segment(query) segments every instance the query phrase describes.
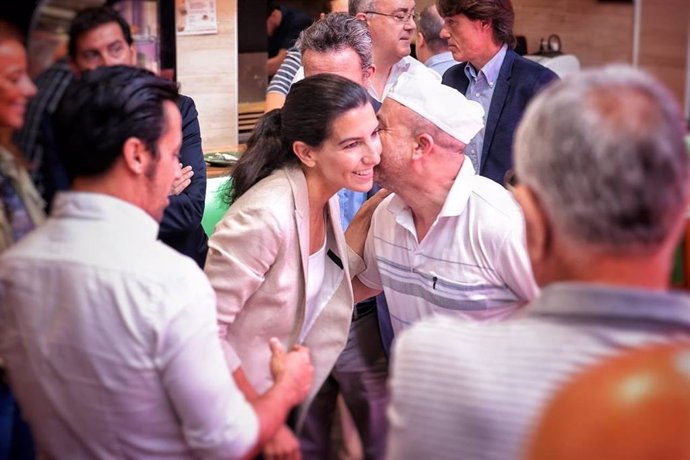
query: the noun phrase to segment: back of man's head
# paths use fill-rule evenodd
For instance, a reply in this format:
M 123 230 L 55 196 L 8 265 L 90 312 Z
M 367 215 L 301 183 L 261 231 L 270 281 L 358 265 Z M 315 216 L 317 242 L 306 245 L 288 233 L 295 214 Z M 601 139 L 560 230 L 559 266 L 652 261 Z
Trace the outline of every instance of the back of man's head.
M 323 53 L 335 52 L 350 48 L 356 52 L 360 59 L 363 73 L 367 71 L 372 65 L 372 40 L 366 23 L 355 18 L 345 13 L 331 13 L 314 23 L 302 32 L 296 44 L 302 55 L 308 50 Z
M 462 14 L 471 20 L 490 20 L 493 28 L 493 38 L 496 43 L 501 44 L 506 44 L 511 47 L 515 44 L 515 38 L 513 34 L 513 28 L 515 15 L 511 0 L 437 0 L 438 11 L 443 18 Z
M 362 12 L 375 10 L 375 0 L 348 0 L 348 13 L 353 16 L 357 14 Z
M 74 60 L 77 56 L 77 40 L 85 33 L 105 24 L 114 22 L 118 24 L 122 31 L 123 36 L 128 45 L 132 45 L 133 41 L 129 24 L 124 19 L 117 11 L 108 6 L 104 6 L 85 9 L 79 12 L 72 21 L 69 30 L 68 50 L 69 56 Z
M 436 6 L 433 4 L 421 10 L 422 11 L 417 22 L 418 31 L 423 37 L 426 44 L 433 53 L 437 54 L 447 50 L 448 48 L 448 39 L 441 38 L 440 34 L 444 24 L 443 20 L 438 13 Z
M 81 79 L 69 87 L 61 102 L 55 117 L 57 146 L 67 173 L 71 179 L 79 177 L 96 177 L 108 172 L 121 154 L 123 145 L 128 138 L 139 138 L 152 155 L 157 155 L 157 142 L 165 130 L 164 101 L 176 101 L 178 97 L 177 85 L 144 69 L 128 66 L 105 66 L 86 73 Z
M 576 74 L 548 88 L 535 98 L 527 110 L 517 131 L 515 143 L 515 163 L 518 180 L 534 191 L 554 229 L 571 240 L 610 254 L 641 254 L 658 249 L 673 235 L 685 213 L 690 183 L 689 159 L 684 140 L 683 119 L 677 104 L 667 90 L 649 76 L 628 66 L 617 65 Z

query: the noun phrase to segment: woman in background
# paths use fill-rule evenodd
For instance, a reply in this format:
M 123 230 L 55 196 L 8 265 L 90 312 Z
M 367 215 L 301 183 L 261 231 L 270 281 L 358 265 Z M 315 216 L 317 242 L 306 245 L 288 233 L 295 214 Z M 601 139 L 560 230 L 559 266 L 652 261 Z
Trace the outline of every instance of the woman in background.
M 228 364 L 239 386 L 250 399 L 270 387 L 269 350 L 265 343 L 275 336 L 287 347 L 300 343 L 309 347 L 315 371 L 313 388 L 299 412 L 293 429 L 299 430 L 307 408 L 331 370 L 347 339 L 352 313 L 353 301 L 347 250 L 340 224 L 336 192 L 342 188 L 367 192 L 373 185 L 373 168 L 380 160 L 381 145 L 378 135 L 378 123 L 365 89 L 350 80 L 334 75 L 324 74 L 304 79 L 293 86 L 282 109 L 273 110 L 260 119 L 244 153 L 234 169 L 231 206 L 211 237 L 205 270 L 217 294 L 218 319 Z M 298 458 L 299 446 L 291 428 L 283 427 L 264 450 L 264 457 Z
M 22 127 L 28 100 L 35 94 L 36 90 L 27 73 L 27 59 L 20 32 L 12 25 L 0 20 L 0 253 L 25 236 L 44 220 L 43 203 L 28 175 L 23 158 L 16 148 L 11 143 L 11 136 L 14 131 Z M 18 407 L 8 387 L 0 360 L 0 460 L 34 458 L 33 446 L 28 428 L 21 419 Z

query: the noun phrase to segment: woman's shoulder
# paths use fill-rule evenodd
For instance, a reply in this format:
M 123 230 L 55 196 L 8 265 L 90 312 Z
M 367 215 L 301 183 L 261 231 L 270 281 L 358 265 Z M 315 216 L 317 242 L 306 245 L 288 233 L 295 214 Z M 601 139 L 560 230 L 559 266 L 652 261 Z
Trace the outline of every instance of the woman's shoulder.
M 293 215 L 295 207 L 295 202 L 292 183 L 285 168 L 279 168 L 247 190 L 240 198 L 231 205 L 228 211 L 230 213 L 244 213 L 272 215 L 279 218 L 288 214 Z

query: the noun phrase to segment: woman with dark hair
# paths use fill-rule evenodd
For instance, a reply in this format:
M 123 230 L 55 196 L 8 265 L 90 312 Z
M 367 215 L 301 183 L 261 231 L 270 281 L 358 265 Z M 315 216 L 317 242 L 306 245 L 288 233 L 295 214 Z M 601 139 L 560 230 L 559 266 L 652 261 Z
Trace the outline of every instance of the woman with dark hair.
M 373 168 L 379 162 L 381 147 L 376 116 L 363 87 L 347 79 L 335 75 L 323 74 L 304 79 L 292 87 L 282 109 L 273 110 L 262 117 L 233 173 L 232 205 L 211 236 L 205 270 L 216 292 L 220 333 L 230 369 L 248 398 L 265 391 L 272 383 L 269 369 L 270 349 L 264 344 L 275 336 L 288 348 L 296 344 L 306 344 L 310 349 L 315 370 L 314 384 L 305 402 L 300 408 L 293 428 L 298 430 L 310 403 L 330 372 L 347 339 L 352 313 L 353 299 L 347 250 L 340 224 L 336 192 L 342 188 L 366 192 L 373 186 Z M 291 431 L 285 426 L 263 452 L 266 456 L 292 454 L 298 445 Z
M 20 32 L 12 25 L 0 20 L 0 253 L 25 236 L 44 220 L 43 203 L 28 175 L 22 155 L 11 142 L 11 134 L 23 126 L 25 112 L 28 100 L 35 94 L 36 89 L 27 73 L 27 59 Z M 27 425 L 21 420 L 17 405 L 5 379 L 4 370 L 0 360 L 0 460 L 33 458 L 33 448 Z

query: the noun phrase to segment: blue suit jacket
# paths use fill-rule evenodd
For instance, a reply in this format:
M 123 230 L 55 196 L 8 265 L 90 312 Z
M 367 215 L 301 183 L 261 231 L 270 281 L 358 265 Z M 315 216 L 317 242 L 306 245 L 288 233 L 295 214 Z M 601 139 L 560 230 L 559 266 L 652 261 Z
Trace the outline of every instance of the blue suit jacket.
M 505 173 L 513 165 L 512 150 L 513 137 L 515 129 L 521 118 L 527 104 L 536 93 L 551 81 L 558 79 L 555 73 L 539 64 L 524 58 L 509 49 L 501 67 L 486 120 L 484 140 L 479 174 L 502 184 Z M 469 81 L 464 71 L 465 63 L 461 63 L 450 68 L 443 74 L 442 83 L 456 89 L 465 95 Z
M 194 102 L 190 97 L 181 95 L 178 104 L 182 118 L 182 144 L 180 152 L 180 161 L 184 166 L 191 165 L 194 172 L 189 186 L 179 195 L 169 197 L 170 201 L 160 224 L 159 239 L 179 252 L 194 259 L 200 267 L 204 265 L 208 248 L 206 235 L 200 223 L 204 212 L 206 187 L 206 166 L 203 156 L 198 115 Z

